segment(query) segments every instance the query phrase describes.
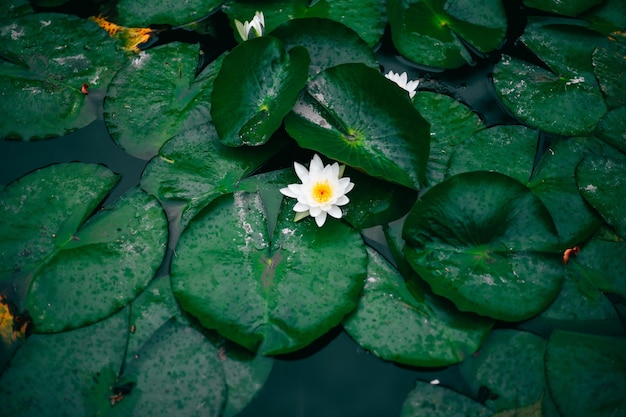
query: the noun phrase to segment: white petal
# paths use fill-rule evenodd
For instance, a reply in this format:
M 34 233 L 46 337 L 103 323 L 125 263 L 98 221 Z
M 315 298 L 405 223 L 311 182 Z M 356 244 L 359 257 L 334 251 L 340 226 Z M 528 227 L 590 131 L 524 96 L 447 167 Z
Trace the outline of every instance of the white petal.
M 308 181 L 309 177 L 309 171 L 302 165 L 297 162 L 294 162 L 294 168 L 297 175 L 299 179 L 303 182 Z
M 309 169 L 311 173 L 311 175 L 316 175 L 324 169 L 324 166 L 322 161 L 320 157 L 316 154 L 315 154 L 310 164 Z
M 245 27 L 246 26 L 236 19 L 235 18 L 234 22 L 239 35 L 244 41 L 248 39 L 248 34 L 245 28 Z
M 354 187 L 354 183 L 350 182 L 345 186 L 344 190 L 344 194 L 346 194 L 351 191 Z
M 414 80 L 407 83 L 406 88 L 409 91 L 413 91 L 417 88 L 419 84 L 419 80 Z
M 326 212 L 322 211 L 320 211 L 320 212 L 317 216 L 313 216 L 315 217 L 316 224 L 317 222 L 318 227 L 322 227 L 326 220 L 327 215 Z
M 407 80 L 407 74 L 406 72 L 402 72 L 404 73 L 400 74 L 398 84 L 402 87 L 404 88 L 406 86 Z
M 322 213 L 323 211 L 320 207 L 316 206 L 314 207 L 310 207 L 309 211 L 311 216 L 316 217 Z
M 279 190 L 281 194 L 291 198 L 298 198 L 298 194 L 294 193 L 293 190 L 292 190 L 289 188 L 295 184 L 290 184 L 289 187 L 282 188 Z
M 297 202 L 294 207 L 293 210 L 297 212 L 304 212 L 309 211 L 310 206 L 301 202 Z
M 338 219 L 342 217 L 342 212 L 340 208 L 335 205 L 333 205 L 327 212 L 329 215 L 335 218 L 339 218 Z
M 344 195 L 343 195 L 339 197 L 335 203 L 335 205 L 340 206 L 347 204 L 350 201 L 348 197 Z

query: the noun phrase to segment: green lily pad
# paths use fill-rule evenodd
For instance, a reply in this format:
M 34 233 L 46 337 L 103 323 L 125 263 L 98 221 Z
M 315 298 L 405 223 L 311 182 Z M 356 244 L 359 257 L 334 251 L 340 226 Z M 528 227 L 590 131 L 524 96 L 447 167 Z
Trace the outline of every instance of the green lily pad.
M 560 331 L 555 331 L 548 341 L 545 360 L 547 382 L 554 400 L 561 414 L 570 417 L 610 417 L 624 414 L 626 410 L 626 356 L 626 338 L 607 337 Z
M 595 76 L 591 58 L 595 47 L 606 44 L 606 39 L 598 34 L 580 26 L 561 24 L 551 24 L 549 20 L 530 20 L 521 41 L 551 69 L 549 70 L 513 57 L 505 56 L 495 67 L 493 77 L 496 91 L 505 106 L 517 117 L 529 125 L 553 133 L 563 135 L 580 135 L 592 132 L 599 121 L 607 111 L 605 101 Z
M 426 91 L 420 91 L 413 100 L 413 104 L 426 120 L 431 124 L 431 139 L 429 160 L 426 169 L 427 184 L 431 186 L 443 181 L 449 160 L 455 148 L 477 131 L 485 128 L 478 115 L 465 105 L 454 99 L 445 95 Z
M 97 118 L 98 111 L 97 99 L 93 91 L 106 88 L 115 72 L 122 64 L 122 53 L 116 49 L 115 41 L 95 23 L 72 16 L 52 13 L 37 13 L 10 20 L 4 20 L 0 26 L 0 99 L 0 138 L 25 140 L 42 139 L 64 135 L 86 126 Z M 88 95 L 81 92 L 82 85 L 87 83 Z
M 460 313 L 431 295 L 418 299 L 412 295 L 399 272 L 374 250 L 368 249 L 369 262 L 367 280 L 356 310 L 344 320 L 343 325 L 348 334 L 361 346 L 383 359 L 413 366 L 443 366 L 459 362 L 476 351 L 489 331 L 491 324 L 488 320 L 483 320 L 472 315 Z
M 488 392 L 489 395 L 484 404 L 489 408 L 497 412 L 517 409 L 544 402 L 544 410 L 555 410 L 547 388 L 544 372 L 544 353 L 546 345 L 546 340 L 529 332 L 505 329 L 491 331 L 489 336 L 476 355 L 469 357 L 459 366 L 462 375 L 469 386 L 472 396 L 477 398 L 481 392 Z M 542 416 L 557 415 L 544 412 Z
M 609 225 L 613 227 L 618 235 L 626 240 L 626 208 L 624 204 L 624 197 L 626 193 L 626 159 L 616 159 L 606 156 L 587 154 L 576 168 L 576 178 L 579 190 L 585 199 L 596 209 Z
M 181 229 L 187 225 L 190 219 L 216 197 L 234 191 L 239 180 L 257 168 L 279 150 L 281 145 L 276 141 L 272 141 L 264 146 L 253 148 L 233 148 L 222 145 L 211 122 L 177 134 L 160 149 L 158 156 L 154 157 L 145 168 L 141 181 L 142 188 L 158 198 L 165 206 L 168 211 L 176 210 L 176 215 L 171 217 L 171 223 Z
M 371 176 L 377 177 L 418 190 L 425 181 L 425 169 L 428 158 L 429 144 L 428 124 L 412 106 L 405 91 L 399 88 L 377 71 L 362 64 L 343 64 L 326 70 L 311 80 L 292 111 L 285 119 L 285 129 L 302 147 L 315 150 L 330 158 L 364 171 Z
M 251 350 L 264 354 L 286 353 L 304 347 L 339 323 L 344 316 L 355 307 L 366 271 L 367 256 L 361 239 L 358 233 L 340 221 L 330 221 L 319 229 L 311 218 L 294 223 L 291 201 L 283 203 L 273 235 L 270 240 L 265 212 L 259 193 L 239 192 L 216 199 L 191 222 L 178 241 L 177 256 L 173 259 L 171 274 L 174 293 L 184 309 L 198 318 L 205 327 L 216 330 L 225 337 Z
M 626 4 L 620 0 L 605 0 L 599 5 L 593 8 L 589 12 L 579 16 L 590 23 L 589 27 L 601 33 L 608 35 L 612 35 L 623 30 L 626 26 Z
M 26 301 L 26 305 L 33 319 L 35 330 L 42 332 L 52 332 L 83 326 L 105 318 L 132 300 L 150 281 L 163 260 L 167 241 L 167 222 L 164 212 L 156 200 L 137 188 L 133 188 L 110 206 L 105 208 L 92 217 L 66 239 L 57 239 L 57 245 L 44 260 L 36 265 Z
M 167 25 L 178 26 L 198 20 L 205 17 L 218 8 L 223 2 L 223 0 L 187 0 L 182 2 L 167 0 L 158 0 L 150 2 L 149 6 L 132 0 L 119 0 L 114 3 L 114 8 L 105 9 L 107 14 L 114 17 L 113 21 L 120 25 L 128 27 L 147 27 L 150 25 Z
M 86 415 L 96 415 L 111 408 L 110 397 L 113 393 L 110 388 L 114 385 L 119 370 L 122 365 L 128 319 L 128 309 L 124 309 L 108 319 L 80 329 L 51 335 L 31 335 L 24 346 L 18 350 L 0 380 L 0 396 L 3 414 L 16 417 L 28 417 L 32 416 L 55 417 L 62 415 L 70 417 L 82 417 Z
M 310 18 L 320 18 L 329 19 L 341 23 L 354 31 L 366 42 L 369 47 L 374 47 L 379 40 L 385 30 L 386 20 L 384 15 L 385 11 L 385 0 L 344 0 L 339 2 L 335 1 L 321 0 L 312 1 L 306 0 L 255 0 L 242 2 L 234 0 L 228 0 L 222 8 L 231 20 L 250 21 L 256 11 L 263 11 L 265 19 L 266 34 L 271 32 L 279 26 L 293 19 Z
M 199 332 L 192 328 L 172 320 L 167 322 L 156 331 L 136 356 L 132 357 L 124 370 L 124 374 L 120 380 L 120 384 L 132 384 L 132 392 L 120 404 L 136 410 L 155 416 L 170 416 L 173 408 L 176 407 L 176 415 L 185 416 L 197 416 L 202 409 L 201 415 L 219 416 L 226 400 L 227 390 L 223 369 L 220 362 L 217 348 Z
M 527 7 L 562 15 L 567 16 L 576 16 L 603 2 L 603 0 L 570 0 L 566 2 L 563 2 L 559 0 L 524 0 L 523 3 Z
M 450 159 L 447 176 L 451 176 L 464 172 L 483 170 L 495 171 L 512 177 L 525 184 L 547 207 L 554 220 L 563 246 L 571 247 L 590 237 L 601 224 L 601 219 L 580 195 L 574 176 L 575 167 L 582 159 L 584 154 L 597 146 L 598 140 L 586 138 L 576 138 L 555 141 L 544 154 L 539 164 L 534 169 L 538 132 L 522 126 L 496 126 L 479 132 L 457 147 Z
M 613 110 L 606 114 L 600 122 L 595 133 L 596 135 L 611 145 L 619 149 L 623 152 L 626 152 L 626 104 Z
M 17 286 L 20 299 L 24 297 L 31 279 L 37 268 L 45 263 L 48 256 L 70 240 L 78 228 L 119 180 L 118 176 L 103 166 L 92 164 L 71 163 L 53 165 L 40 169 L 9 184 L 0 193 L 0 282 L 4 286 L 12 282 Z
M 199 49 L 197 45 L 176 43 L 162 46 L 142 52 L 130 59 L 129 63 L 119 71 L 109 86 L 104 106 L 104 118 L 109 132 L 117 144 L 128 153 L 139 158 L 148 159 L 156 155 L 160 147 L 170 138 L 176 134 L 192 127 L 206 123 L 210 120 L 211 96 L 213 81 L 222 62 L 221 57 L 209 65 L 196 77 L 196 71 Z
M 415 386 L 408 394 L 403 404 L 400 417 L 465 417 L 493 417 L 493 412 L 479 403 L 446 387 L 439 386 L 418 380 Z
M 378 70 L 378 63 L 371 49 L 355 32 L 343 25 L 328 19 L 312 18 L 290 20 L 270 33 L 284 43 L 286 49 L 299 45 L 307 48 L 311 61 L 309 68 L 309 78 L 328 68 L 345 63 L 361 63 Z
M 470 311 L 504 321 L 517 321 L 529 318 L 544 309 L 557 295 L 561 284 L 563 271 L 558 249 L 558 240 L 555 227 L 549 212 L 537 197 L 521 183 L 503 174 L 477 171 L 456 175 L 433 187 L 418 200 L 406 219 L 403 234 L 406 244 L 404 251 L 408 261 L 418 274 L 431 285 L 434 292 L 451 300 L 461 311 Z
M 593 59 L 594 71 L 598 79 L 607 104 L 611 108 L 621 106 L 626 104 L 626 99 L 623 93 L 626 88 L 626 59 L 623 58 L 626 56 L 626 36 L 615 33 L 611 38 L 612 42 L 603 44 L 595 49 L 592 56 Z
M 310 60 L 305 47 L 293 47 L 286 53 L 282 42 L 275 38 L 265 36 L 246 41 L 235 48 L 225 59 L 215 81 L 215 85 L 211 97 L 211 115 L 222 142 L 227 146 L 256 145 L 264 144 L 281 125 L 283 117 L 290 111 L 296 101 L 299 92 L 305 84 Z
M 507 20 L 502 2 L 498 0 L 475 2 L 468 0 L 455 1 L 445 0 L 389 0 L 386 5 L 394 45 L 403 56 L 417 63 L 433 67 L 448 68 L 457 68 L 474 61 L 470 53 L 474 49 L 480 53 L 486 53 L 492 51 L 502 43 L 506 34 Z
M 14 18 L 33 13 L 33 9 L 30 2 L 27 0 L 4 0 L 0 5 L 0 15 L 4 19 Z

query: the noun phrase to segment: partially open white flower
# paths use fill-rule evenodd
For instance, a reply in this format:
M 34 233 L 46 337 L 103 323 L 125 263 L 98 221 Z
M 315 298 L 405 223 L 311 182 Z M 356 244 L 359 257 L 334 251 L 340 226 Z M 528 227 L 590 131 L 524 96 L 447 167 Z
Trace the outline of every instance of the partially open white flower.
M 410 98 L 414 97 L 416 93 L 416 89 L 419 84 L 419 80 L 408 81 L 408 77 L 406 71 L 401 74 L 390 71 L 384 76 L 394 82 L 409 93 Z
M 239 20 L 235 19 L 234 22 L 238 32 L 243 41 L 245 41 L 251 38 L 263 36 L 264 26 L 264 17 L 263 12 L 256 11 L 254 18 L 250 22 L 246 21 L 242 24 Z
M 297 213 L 295 220 L 299 220 L 309 215 L 315 218 L 316 223 L 320 227 L 324 224 L 328 215 L 337 218 L 341 218 L 343 213 L 339 207 L 348 203 L 349 199 L 346 195 L 354 186 L 349 177 L 341 178 L 345 166 L 340 167 L 337 162 L 324 166 L 320 157 L 316 154 L 313 158 L 308 170 L 302 165 L 296 162 L 294 164 L 295 172 L 303 184 L 290 184 L 285 188 L 279 190 L 284 195 L 298 200 L 293 209 Z

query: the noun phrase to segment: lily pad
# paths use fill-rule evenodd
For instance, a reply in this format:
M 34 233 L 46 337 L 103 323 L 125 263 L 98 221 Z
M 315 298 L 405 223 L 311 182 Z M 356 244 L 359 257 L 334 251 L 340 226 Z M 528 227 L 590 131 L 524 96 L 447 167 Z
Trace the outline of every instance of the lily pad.
M 146 167 L 142 176 L 141 187 L 158 198 L 165 206 L 168 211 L 175 211 L 171 220 L 171 226 L 175 225 L 182 230 L 197 213 L 216 197 L 234 191 L 239 180 L 257 168 L 280 149 L 281 144 L 274 140 L 264 146 L 255 148 L 234 148 L 225 146 L 220 142 L 214 127 L 210 122 L 178 134 L 168 141 L 160 150 L 158 156 L 154 157 Z
M 564 140 L 555 140 L 545 152 L 535 168 L 538 132 L 522 126 L 496 126 L 479 132 L 456 148 L 450 160 L 447 176 L 452 176 L 464 172 L 483 170 L 495 171 L 512 177 L 525 184 L 546 206 L 554 219 L 562 245 L 571 247 L 590 237 L 601 224 L 601 219 L 580 194 L 574 177 L 575 167 L 582 159 L 584 154 L 597 146 L 598 141 L 590 138 L 575 138 Z
M 0 97 L 0 112 L 4 115 L 0 120 L 0 138 L 31 140 L 61 136 L 86 126 L 97 118 L 98 108 L 93 90 L 106 88 L 115 72 L 122 64 L 123 56 L 116 48 L 115 41 L 94 23 L 74 16 L 51 13 L 28 14 L 13 20 L 4 20 L 0 25 Z
M 599 5 L 593 8 L 588 13 L 583 13 L 580 17 L 589 22 L 590 23 L 589 27 L 599 32 L 607 35 L 614 34 L 623 30 L 626 25 L 626 3 L 620 0 L 605 0 Z
M 306 0 L 255 0 L 242 2 L 234 0 L 228 0 L 223 7 L 223 11 L 233 20 L 249 21 L 256 11 L 263 11 L 265 18 L 266 32 L 270 32 L 282 24 L 294 19 L 309 18 L 320 18 L 329 19 L 341 23 L 356 32 L 367 44 L 370 48 L 375 46 L 385 30 L 386 20 L 384 15 L 385 9 L 385 0 L 347 0 L 339 1 L 318 0 L 314 1 Z
M 549 395 L 544 373 L 544 353 L 546 346 L 546 340 L 532 333 L 506 329 L 492 331 L 489 336 L 476 355 L 467 358 L 460 366 L 461 373 L 470 387 L 471 393 L 474 398 L 478 398 L 481 392 L 490 394 L 484 403 L 487 407 L 495 411 L 513 410 L 533 405 L 538 402 L 543 403 L 544 411 L 541 415 L 545 417 L 550 416 L 560 416 L 546 410 L 556 410 Z
M 496 91 L 505 106 L 517 117 L 529 125 L 553 133 L 563 135 L 580 135 L 592 132 L 599 121 L 607 111 L 606 105 L 592 66 L 592 53 L 597 46 L 606 44 L 606 40 L 598 34 L 580 26 L 561 24 L 551 24 L 549 20 L 536 19 L 529 22 L 521 41 L 548 66 L 549 70 L 514 57 L 506 56 L 495 66 L 493 77 Z
M 566 16 L 576 16 L 603 2 L 603 0 L 570 0 L 566 2 L 563 2 L 559 0 L 523 0 L 524 6 L 536 9 Z
M 609 225 L 613 227 L 618 235 L 626 240 L 626 208 L 624 204 L 624 197 L 626 193 L 626 159 L 616 159 L 606 156 L 587 154 L 576 169 L 576 178 L 579 190 L 585 199 L 596 209 Z
M 479 403 L 471 399 L 448 388 L 431 384 L 418 380 L 415 386 L 408 394 L 403 404 L 400 417 L 449 417 L 453 416 L 474 417 L 493 417 L 493 412 Z
M 142 52 L 130 59 L 129 63 L 118 72 L 109 87 L 104 105 L 104 118 L 109 132 L 118 145 L 128 153 L 139 158 L 148 159 L 156 155 L 159 149 L 169 138 L 182 131 L 210 121 L 211 95 L 214 79 L 223 59 L 218 59 L 208 66 L 196 78 L 196 72 L 199 50 L 197 45 L 175 43 L 165 45 Z
M 198 318 L 205 327 L 216 330 L 225 337 L 253 351 L 264 354 L 286 353 L 304 347 L 339 323 L 344 316 L 355 307 L 366 271 L 367 256 L 361 239 L 358 233 L 340 221 L 327 222 L 323 228 L 318 228 L 311 218 L 294 223 L 291 201 L 283 203 L 273 235 L 269 237 L 264 208 L 259 193 L 238 192 L 217 199 L 196 217 L 181 236 L 177 248 L 177 255 L 173 260 L 171 272 L 174 293 L 184 309 Z
M 73 234 L 119 180 L 118 176 L 103 166 L 92 164 L 71 163 L 53 165 L 40 169 L 9 184 L 0 193 L 0 283 L 7 286 L 10 281 L 17 286 L 20 300 L 24 297 L 31 279 L 37 268 L 46 262 L 46 258 L 59 247 L 71 240 Z M 22 307 L 19 300 L 18 307 Z
M 449 160 L 456 147 L 475 133 L 484 128 L 484 124 L 475 112 L 465 105 L 446 95 L 425 91 L 420 91 L 413 100 L 413 104 L 424 118 L 431 124 L 431 139 L 429 159 L 426 171 L 427 182 L 430 187 L 442 181 L 446 172 Z
M 327 68 L 346 63 L 361 63 L 378 70 L 378 64 L 371 49 L 355 32 L 343 25 L 328 19 L 312 18 L 290 20 L 270 33 L 281 40 L 287 49 L 298 45 L 306 47 L 311 59 L 311 64 L 309 68 L 309 77 L 312 77 Z
M 501 174 L 477 171 L 456 175 L 433 187 L 418 200 L 406 219 L 403 234 L 406 244 L 404 251 L 408 261 L 418 274 L 431 285 L 434 292 L 451 300 L 461 311 L 470 311 L 504 321 L 517 321 L 529 318 L 544 309 L 557 295 L 561 285 L 563 270 L 558 252 L 558 240 L 555 227 L 548 210 L 530 190 L 516 180 Z
M 178 26 L 199 20 L 205 17 L 218 8 L 223 2 L 223 0 L 187 0 L 182 2 L 167 0 L 158 0 L 150 2 L 149 7 L 145 4 L 131 0 L 119 0 L 114 3 L 114 9 L 105 9 L 107 15 L 114 17 L 113 21 L 118 24 L 128 27 L 146 27 L 150 25 L 167 25 Z
M 461 361 L 476 351 L 489 331 L 491 325 L 490 321 L 481 319 L 465 313 L 461 313 L 438 298 L 428 294 L 419 299 L 412 295 L 399 272 L 374 250 L 368 249 L 369 262 L 367 280 L 356 310 L 345 319 L 343 324 L 346 331 L 358 344 L 383 359 L 408 365 L 421 367 L 450 365 Z
M 114 385 L 119 370 L 122 365 L 128 319 L 128 309 L 124 309 L 108 319 L 80 329 L 51 335 L 31 335 L 24 346 L 18 350 L 0 380 L 0 397 L 4 414 L 16 417 L 28 417 L 32 416 L 51 417 L 62 415 L 70 417 L 81 417 L 86 414 L 97 415 L 111 408 L 110 397 L 113 393 L 110 388 Z M 51 381 L 54 381 L 54 389 L 51 389 Z
M 611 145 L 619 149 L 623 152 L 626 152 L 626 104 L 613 110 L 606 114 L 600 122 L 595 133 L 596 135 Z
M 471 52 L 485 53 L 495 50 L 504 40 L 507 28 L 507 20 L 501 0 L 490 0 L 479 2 L 467 0 L 456 1 L 446 0 L 389 0 L 386 5 L 394 45 L 403 56 L 419 64 L 449 69 L 461 67 L 465 64 L 474 62 Z
M 607 337 L 560 331 L 555 331 L 549 339 L 546 354 L 546 375 L 551 394 L 561 414 L 570 417 L 585 417 L 589 416 L 604 417 L 623 415 L 626 410 L 626 399 L 623 394 L 626 390 L 626 338 Z
M 17 17 L 33 13 L 33 9 L 30 2 L 27 0 L 4 0 L 0 5 L 0 15 L 4 19 Z
M 371 176 L 377 177 L 418 190 L 425 181 L 425 172 L 429 148 L 428 124 L 412 106 L 405 91 L 399 88 L 377 71 L 362 64 L 344 64 L 327 69 L 311 80 L 292 111 L 285 119 L 286 130 L 303 147 L 317 151 L 330 158 L 364 171 Z
M 156 200 L 138 188 L 134 188 L 92 217 L 66 239 L 57 239 L 57 245 L 44 260 L 36 265 L 26 301 L 26 305 L 33 319 L 35 330 L 42 332 L 54 332 L 83 326 L 107 317 L 131 301 L 150 281 L 163 260 L 167 241 L 167 221 L 161 207 Z
M 626 99 L 623 93 L 626 88 L 626 59 L 623 58 L 626 56 L 626 35 L 617 33 L 611 36 L 612 42 L 603 44 L 595 49 L 592 56 L 593 59 L 594 71 L 598 79 L 607 104 L 611 108 L 621 106 L 626 104 Z
M 226 57 L 216 78 L 211 98 L 212 103 L 211 112 L 216 129 L 223 143 L 228 146 L 257 145 L 264 144 L 281 125 L 283 117 L 292 109 L 301 88 L 305 86 L 310 60 L 305 47 L 293 47 L 287 53 L 282 43 L 276 38 L 266 36 L 249 40 L 238 46 Z

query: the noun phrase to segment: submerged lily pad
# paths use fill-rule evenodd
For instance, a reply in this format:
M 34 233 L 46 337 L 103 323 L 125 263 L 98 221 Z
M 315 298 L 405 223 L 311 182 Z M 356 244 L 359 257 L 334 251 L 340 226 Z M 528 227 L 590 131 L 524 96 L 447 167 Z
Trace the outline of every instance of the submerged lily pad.
M 249 40 L 238 46 L 226 57 L 216 78 L 211 98 L 212 102 L 211 113 L 217 131 L 223 143 L 228 146 L 255 145 L 265 144 L 272 134 L 281 126 L 283 117 L 291 110 L 301 88 L 305 85 L 310 61 L 306 48 L 297 46 L 286 52 L 282 42 L 276 38 L 266 36 Z
M 560 331 L 554 331 L 549 339 L 546 354 L 546 375 L 551 394 L 561 414 L 570 417 L 610 417 L 624 414 L 626 410 L 626 362 L 626 338 L 607 337 Z
M 523 2 L 525 6 L 544 11 L 567 16 L 576 16 L 589 9 L 603 2 L 603 0 L 570 0 L 565 2 L 558 0 L 524 0 Z
M 500 320 L 517 321 L 528 318 L 540 312 L 556 297 L 561 284 L 563 271 L 558 251 L 559 247 L 555 227 L 549 212 L 537 197 L 521 183 L 505 175 L 480 171 L 456 175 L 433 187 L 418 200 L 406 219 L 403 234 L 406 244 L 404 251 L 408 261 L 418 274 L 431 285 L 434 292 L 451 300 L 461 311 L 470 311 Z
M 128 153 L 139 158 L 148 159 L 157 154 L 158 150 L 169 138 L 182 131 L 210 121 L 211 95 L 214 79 L 220 67 L 222 59 L 218 59 L 208 66 L 196 77 L 196 70 L 199 50 L 197 45 L 181 44 L 177 43 L 164 45 L 147 51 L 142 51 L 117 73 L 108 89 L 104 107 L 104 118 L 109 132 L 118 145 Z
M 536 19 L 529 22 L 521 41 L 549 67 L 549 69 L 506 55 L 495 67 L 493 77 L 496 91 L 505 106 L 517 117 L 531 126 L 553 133 L 563 135 L 580 135 L 592 132 L 601 118 L 608 111 L 592 65 L 592 54 L 595 48 L 606 43 L 606 39 L 598 34 L 580 26 L 561 24 L 553 24 L 549 21 Z
M 216 199 L 190 223 L 178 242 L 177 255 L 173 260 L 171 274 L 174 293 L 184 309 L 199 319 L 202 324 L 252 351 L 267 354 L 285 353 L 304 347 L 339 323 L 344 316 L 355 307 L 366 271 L 367 256 L 361 238 L 357 232 L 341 221 L 329 221 L 320 229 L 311 218 L 293 223 L 292 203 L 283 203 L 273 235 L 269 235 L 265 211 L 259 193 L 236 192 Z
M 417 63 L 433 67 L 450 68 L 457 68 L 474 61 L 471 52 L 486 53 L 492 51 L 503 42 L 507 28 L 507 20 L 501 0 L 490 0 L 478 2 L 467 0 L 456 1 L 444 0 L 389 0 L 386 5 L 394 45 L 403 56 Z
M 303 147 L 317 151 L 331 158 L 364 171 L 371 176 L 378 177 L 418 190 L 425 181 L 425 172 L 429 148 L 428 124 L 412 106 L 405 91 L 399 88 L 377 71 L 362 64 L 344 64 L 325 70 L 308 83 L 306 91 L 302 93 L 292 112 L 285 119 L 286 130 Z
M 579 190 L 583 196 L 615 230 L 622 238 L 626 240 L 626 206 L 624 206 L 624 197 L 626 193 L 626 159 L 616 159 L 606 156 L 587 154 L 576 169 L 576 178 Z
M 360 345 L 383 359 L 413 366 L 443 366 L 459 362 L 476 351 L 486 336 L 491 326 L 490 322 L 465 313 L 461 313 L 431 294 L 426 294 L 420 299 L 413 296 L 403 278 L 383 257 L 372 249 L 368 249 L 368 273 L 365 286 L 356 310 L 349 315 L 343 324 L 346 331 Z
M 122 53 L 116 49 L 115 41 L 104 31 L 91 21 L 72 16 L 52 13 L 38 13 L 23 16 L 14 20 L 4 20 L 0 25 L 0 105 L 0 137 L 20 140 L 42 139 L 64 135 L 86 126 L 97 118 L 98 111 L 96 100 L 86 91 L 106 88 L 115 72 L 122 64 Z

